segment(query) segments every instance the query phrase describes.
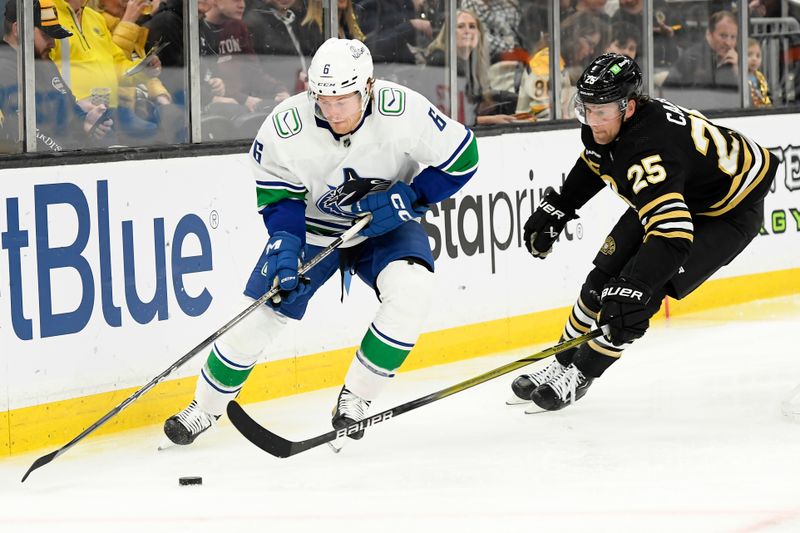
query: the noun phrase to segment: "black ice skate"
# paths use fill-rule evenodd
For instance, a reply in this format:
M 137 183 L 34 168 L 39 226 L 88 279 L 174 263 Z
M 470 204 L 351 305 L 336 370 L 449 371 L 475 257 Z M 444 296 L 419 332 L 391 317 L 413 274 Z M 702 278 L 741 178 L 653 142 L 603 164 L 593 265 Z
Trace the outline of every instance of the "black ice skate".
M 164 424 L 164 432 L 169 440 L 174 444 L 179 445 L 186 445 L 190 444 L 202 433 L 210 428 L 220 417 L 208 414 L 198 407 L 194 399 L 186 408 L 177 414 L 167 419 Z
M 534 390 L 531 395 L 531 399 L 535 405 L 542 409 L 549 411 L 559 410 L 576 401 L 583 397 L 586 393 L 594 378 L 584 376 L 573 364 L 568 367 L 557 377 L 541 385 Z
M 332 425 L 334 429 L 340 429 L 364 419 L 370 405 L 370 401 L 365 400 L 353 393 L 343 386 L 339 394 L 332 418 Z M 337 454 L 344 445 L 341 438 L 328 444 Z M 358 440 L 362 438 L 365 430 L 361 429 L 347 435 L 350 439 Z
M 524 374 L 519 376 L 513 381 L 511 386 L 513 394 L 506 402 L 507 405 L 513 405 L 527 403 L 531 402 L 531 395 L 534 390 L 541 385 L 558 377 L 567 370 L 557 359 L 553 359 L 549 364 L 530 374 Z

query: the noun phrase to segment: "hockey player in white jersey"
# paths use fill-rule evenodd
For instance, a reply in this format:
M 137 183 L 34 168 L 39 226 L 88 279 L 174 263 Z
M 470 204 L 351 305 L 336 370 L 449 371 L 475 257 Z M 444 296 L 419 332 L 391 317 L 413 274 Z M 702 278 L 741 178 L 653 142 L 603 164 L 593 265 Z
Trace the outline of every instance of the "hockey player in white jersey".
M 288 319 L 301 320 L 315 291 L 339 269 L 349 270 L 374 289 L 380 305 L 355 354 L 333 410 L 332 425 L 337 429 L 363 419 L 369 407 L 415 345 L 432 299 L 434 262 L 427 235 L 418 220 L 431 205 L 452 196 L 472 177 L 478 166 L 477 142 L 471 130 L 441 114 L 424 96 L 397 84 L 374 79 L 371 53 L 361 41 L 331 38 L 322 44 L 314 56 L 308 72 L 309 90 L 281 102 L 263 123 L 249 153 L 255 176 L 259 211 L 263 218 L 270 238 L 243 292 L 250 302 L 266 293 L 277 277 L 281 294 L 254 312 L 215 343 L 199 376 L 194 399 L 187 408 L 165 421 L 164 432 L 173 443 L 186 445 L 214 424 L 241 389 L 263 348 L 267 348 Z M 308 280 L 298 276 L 298 264 L 312 257 L 353 224 L 354 218 L 372 213 L 372 220 L 360 233 L 308 272 Z M 363 436 L 363 430 L 348 436 L 357 440 Z

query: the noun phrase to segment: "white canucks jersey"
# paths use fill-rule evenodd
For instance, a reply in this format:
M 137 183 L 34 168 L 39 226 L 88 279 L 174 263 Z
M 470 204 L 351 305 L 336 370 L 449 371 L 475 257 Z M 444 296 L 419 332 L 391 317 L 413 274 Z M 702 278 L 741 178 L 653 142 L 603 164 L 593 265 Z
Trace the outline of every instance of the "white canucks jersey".
M 386 189 L 399 180 L 410 184 L 423 168 L 431 166 L 452 176 L 467 179 L 477 169 L 477 152 L 474 135 L 468 128 L 442 114 L 422 95 L 405 87 L 378 79 L 374 85 L 372 102 L 359 127 L 353 133 L 343 136 L 334 135 L 325 122 L 315 117 L 313 104 L 305 93 L 298 94 L 280 103 L 263 123 L 251 148 L 250 157 L 255 173 L 259 211 L 282 200 L 304 201 L 305 205 L 306 238 L 310 245 L 325 246 L 352 225 L 353 217 L 343 205 L 348 196 Z M 358 244 L 364 237 L 358 237 L 348 242 L 347 246 Z M 434 203 L 443 198 L 427 198 Z

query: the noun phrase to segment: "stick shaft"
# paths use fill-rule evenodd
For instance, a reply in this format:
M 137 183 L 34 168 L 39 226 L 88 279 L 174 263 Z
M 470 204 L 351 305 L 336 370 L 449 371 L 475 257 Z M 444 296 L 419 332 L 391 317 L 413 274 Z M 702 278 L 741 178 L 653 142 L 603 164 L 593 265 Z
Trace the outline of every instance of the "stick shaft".
M 260 425 L 247 414 L 237 402 L 232 401 L 228 404 L 227 413 L 234 427 L 255 445 L 273 455 L 283 458 L 298 454 L 318 446 L 344 437 L 349 434 L 391 419 L 404 413 L 434 402 L 511 372 L 537 361 L 578 346 L 603 334 L 602 329 L 596 329 L 573 339 L 567 340 L 540 352 L 506 364 L 477 376 L 371 416 L 359 422 L 301 441 L 290 441 L 273 433 Z
M 36 460 L 23 477 L 22 482 L 29 476 L 32 471 L 50 462 L 68 450 L 80 441 L 100 427 L 167 377 L 236 325 L 279 292 L 279 287 L 274 287 L 238 314 L 158 375 L 123 401 L 86 429 L 59 449 Z M 371 220 L 369 215 L 356 220 L 355 224 L 324 249 L 298 269 L 298 274 L 305 274 L 343 244 L 357 234 Z

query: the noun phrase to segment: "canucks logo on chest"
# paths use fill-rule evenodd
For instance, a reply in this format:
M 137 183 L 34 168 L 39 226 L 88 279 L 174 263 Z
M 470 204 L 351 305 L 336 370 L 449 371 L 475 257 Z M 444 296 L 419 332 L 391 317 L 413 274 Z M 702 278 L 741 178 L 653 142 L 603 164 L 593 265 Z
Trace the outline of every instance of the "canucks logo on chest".
M 320 212 L 334 216 L 348 218 L 355 218 L 348 210 L 342 209 L 348 207 L 370 193 L 388 189 L 392 184 L 391 180 L 374 177 L 362 177 L 352 168 L 347 167 L 342 169 L 344 177 L 343 183 L 336 187 L 328 185 L 330 190 L 323 194 L 315 203 Z

